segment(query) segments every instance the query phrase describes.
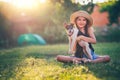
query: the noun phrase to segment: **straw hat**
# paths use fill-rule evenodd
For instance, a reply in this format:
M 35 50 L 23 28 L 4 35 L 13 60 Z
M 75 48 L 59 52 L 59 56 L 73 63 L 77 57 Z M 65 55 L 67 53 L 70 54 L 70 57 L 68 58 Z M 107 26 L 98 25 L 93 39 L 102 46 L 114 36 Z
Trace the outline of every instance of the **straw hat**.
M 89 13 L 85 12 L 87 11 L 79 10 L 81 11 L 77 11 L 73 13 L 70 17 L 70 22 L 74 24 L 75 24 L 75 19 L 80 16 L 84 17 L 89 21 L 88 25 L 91 26 L 92 26 L 93 22 L 93 20 Z

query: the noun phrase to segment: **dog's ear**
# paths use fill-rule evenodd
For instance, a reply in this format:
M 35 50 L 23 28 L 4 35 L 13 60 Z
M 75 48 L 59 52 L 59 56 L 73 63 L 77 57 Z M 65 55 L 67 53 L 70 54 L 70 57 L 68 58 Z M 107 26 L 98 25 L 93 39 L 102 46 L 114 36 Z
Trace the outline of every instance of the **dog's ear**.
M 68 24 L 65 22 L 63 23 L 65 24 L 63 24 L 65 28 L 66 28 Z
M 69 24 L 72 26 L 74 26 L 74 24 L 72 23 Z

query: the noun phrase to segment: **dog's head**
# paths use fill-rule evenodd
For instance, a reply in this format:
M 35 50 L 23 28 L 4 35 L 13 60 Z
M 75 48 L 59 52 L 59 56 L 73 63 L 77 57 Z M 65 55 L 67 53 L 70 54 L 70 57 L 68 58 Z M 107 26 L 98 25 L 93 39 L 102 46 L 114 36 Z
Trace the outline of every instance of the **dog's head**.
M 73 24 L 66 24 L 65 22 L 64 26 L 68 35 L 69 36 L 70 36 L 74 33 L 74 29 L 72 28 L 74 28 Z

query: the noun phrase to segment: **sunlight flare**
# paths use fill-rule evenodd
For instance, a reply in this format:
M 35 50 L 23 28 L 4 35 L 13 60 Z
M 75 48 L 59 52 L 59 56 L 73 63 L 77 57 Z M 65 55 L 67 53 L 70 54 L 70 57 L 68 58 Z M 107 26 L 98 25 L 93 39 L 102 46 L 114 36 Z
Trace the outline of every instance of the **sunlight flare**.
M 0 0 L 1 1 L 5 2 L 10 3 L 19 8 L 33 8 L 39 5 L 37 4 L 40 3 L 42 4 L 46 2 L 46 0 Z
M 17 0 L 13 2 L 12 3 L 12 4 L 19 8 L 31 8 L 35 6 L 36 4 L 37 3 L 33 0 Z
M 39 0 L 41 4 L 42 3 L 45 3 L 47 1 L 45 0 Z

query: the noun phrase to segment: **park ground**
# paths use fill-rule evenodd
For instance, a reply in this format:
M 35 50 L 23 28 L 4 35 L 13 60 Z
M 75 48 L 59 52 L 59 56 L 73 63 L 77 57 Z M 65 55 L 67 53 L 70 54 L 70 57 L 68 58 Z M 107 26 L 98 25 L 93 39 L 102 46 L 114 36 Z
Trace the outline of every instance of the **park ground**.
M 111 57 L 111 61 L 108 63 L 87 64 L 74 65 L 72 64 L 64 64 L 56 61 L 55 58 L 58 55 L 70 55 L 68 54 L 67 54 L 68 48 L 68 44 L 62 44 L 46 45 L 42 46 L 38 45 L 33 45 L 29 46 L 19 47 L 8 49 L 4 49 L 0 50 L 0 80 L 120 80 L 120 58 L 120 43 L 114 42 L 112 43 L 98 43 L 95 45 L 93 45 L 95 49 L 95 52 L 99 55 L 108 55 Z

